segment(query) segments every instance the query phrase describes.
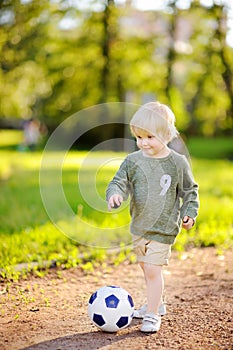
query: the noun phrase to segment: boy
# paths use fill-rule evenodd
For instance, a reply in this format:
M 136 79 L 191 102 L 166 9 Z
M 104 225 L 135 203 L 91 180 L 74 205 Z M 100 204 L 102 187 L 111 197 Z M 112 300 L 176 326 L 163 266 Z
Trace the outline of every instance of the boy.
M 165 306 L 162 301 L 164 285 L 162 270 L 163 265 L 168 265 L 172 245 L 177 235 L 182 227 L 188 230 L 194 225 L 199 206 L 198 195 L 198 186 L 194 181 L 190 167 L 185 157 L 170 149 L 167 145 L 178 134 L 175 125 L 175 117 L 172 111 L 165 105 L 155 102 L 150 102 L 140 108 L 134 115 L 130 123 L 131 132 L 135 136 L 139 150 L 128 155 L 125 159 L 114 177 L 108 186 L 106 194 L 109 210 L 120 206 L 122 202 L 130 196 L 131 232 L 133 236 L 133 243 L 138 262 L 142 269 L 145 277 L 147 296 L 147 304 L 140 309 L 135 311 L 134 317 L 143 318 L 141 332 L 157 332 L 160 328 L 162 315 L 166 313 Z

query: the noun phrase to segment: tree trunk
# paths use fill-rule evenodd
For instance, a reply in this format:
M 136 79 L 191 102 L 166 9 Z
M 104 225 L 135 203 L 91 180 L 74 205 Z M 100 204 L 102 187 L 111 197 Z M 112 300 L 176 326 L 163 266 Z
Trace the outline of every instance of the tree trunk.
M 214 8 L 216 16 L 218 26 L 217 26 L 215 34 L 220 44 L 219 47 L 219 55 L 221 59 L 224 69 L 222 73 L 222 77 L 227 91 L 230 103 L 228 108 L 226 112 L 226 116 L 229 122 L 229 129 L 232 130 L 233 124 L 233 71 L 227 59 L 226 49 L 227 51 L 226 42 L 226 33 L 223 27 L 225 24 L 226 20 L 222 5 L 220 6 L 215 5 Z

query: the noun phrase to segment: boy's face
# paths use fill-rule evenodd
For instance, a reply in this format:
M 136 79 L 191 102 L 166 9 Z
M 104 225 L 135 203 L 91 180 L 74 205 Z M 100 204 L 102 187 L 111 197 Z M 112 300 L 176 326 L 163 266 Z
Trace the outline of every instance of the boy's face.
M 149 132 L 145 130 L 138 128 L 134 128 L 134 131 L 136 138 L 138 148 L 142 150 L 143 154 L 148 157 L 156 157 L 161 151 L 165 146 L 165 144 L 160 141 L 156 136 Z

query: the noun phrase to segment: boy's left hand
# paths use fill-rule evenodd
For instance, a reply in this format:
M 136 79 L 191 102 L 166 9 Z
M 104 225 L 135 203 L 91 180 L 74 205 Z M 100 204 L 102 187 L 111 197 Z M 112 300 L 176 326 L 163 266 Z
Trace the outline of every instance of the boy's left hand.
M 187 230 L 191 229 L 193 227 L 194 223 L 194 219 L 192 219 L 192 218 L 188 216 L 184 216 L 182 224 L 182 227 Z

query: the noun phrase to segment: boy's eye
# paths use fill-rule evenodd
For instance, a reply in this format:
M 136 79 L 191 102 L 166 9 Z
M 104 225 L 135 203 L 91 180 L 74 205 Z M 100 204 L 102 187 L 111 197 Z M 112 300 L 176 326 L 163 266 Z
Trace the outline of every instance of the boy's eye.
M 148 135 L 148 139 L 154 138 L 153 137 L 153 135 Z
M 136 136 L 137 139 L 141 139 L 141 136 Z

